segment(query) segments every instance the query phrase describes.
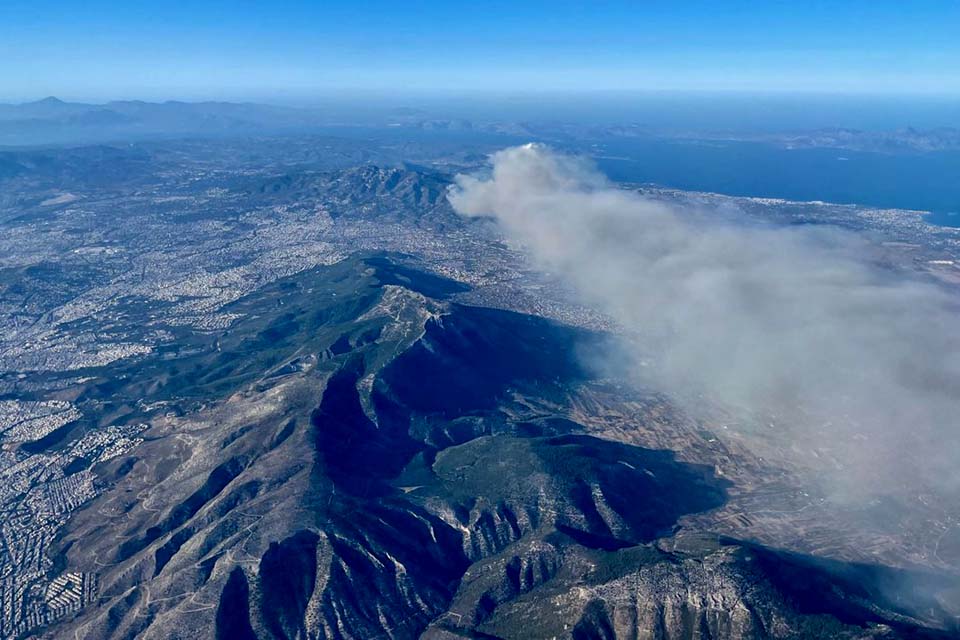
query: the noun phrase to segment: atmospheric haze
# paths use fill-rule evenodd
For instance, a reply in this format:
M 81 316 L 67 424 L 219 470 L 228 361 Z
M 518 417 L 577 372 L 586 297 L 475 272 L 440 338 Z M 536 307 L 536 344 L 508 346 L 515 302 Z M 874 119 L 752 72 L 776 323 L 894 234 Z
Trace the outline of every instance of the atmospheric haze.
M 831 226 L 763 226 L 722 212 L 671 207 L 611 184 L 589 163 L 534 143 L 493 153 L 491 173 L 482 177 L 459 175 L 448 197 L 460 215 L 493 216 L 511 239 L 526 249 L 541 266 L 569 282 L 588 302 L 622 325 L 627 336 L 619 350 L 641 383 L 662 390 L 695 411 L 702 398 L 746 416 L 765 440 L 773 439 L 800 462 L 814 465 L 833 499 L 857 499 L 907 487 L 953 494 L 959 486 L 957 421 L 960 411 L 960 352 L 956 330 L 956 305 L 942 288 L 882 265 L 874 244 Z

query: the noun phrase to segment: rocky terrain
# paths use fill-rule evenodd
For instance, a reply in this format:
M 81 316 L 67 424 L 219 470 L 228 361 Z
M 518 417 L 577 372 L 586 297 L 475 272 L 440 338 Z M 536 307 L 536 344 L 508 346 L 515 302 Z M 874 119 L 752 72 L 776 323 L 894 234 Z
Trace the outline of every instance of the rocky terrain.
M 599 337 L 530 316 L 454 304 L 445 298 L 458 286 L 406 271 L 401 287 L 389 261 L 353 260 L 283 280 L 256 296 L 257 319 L 238 322 L 203 359 L 203 376 L 252 380 L 195 414 L 157 419 L 134 452 L 109 460 L 96 469 L 108 488 L 69 521 L 52 552 L 69 571 L 98 575 L 97 600 L 76 618 L 49 629 L 49 634 L 85 637 L 225 638 L 680 637 L 897 637 L 940 628 L 944 638 L 955 629 L 931 598 L 929 618 L 917 619 L 915 603 L 890 596 L 888 581 L 915 579 L 856 565 L 832 564 L 683 527 L 686 515 L 714 510 L 727 500 L 728 483 L 708 467 L 679 462 L 673 454 L 598 438 L 570 417 L 578 389 L 591 378 L 572 356 L 575 348 L 588 348 Z M 115 398 L 145 393 L 133 379 L 110 393 Z M 246 364 L 263 348 L 259 373 Z M 155 394 L 165 394 L 163 376 L 153 376 Z M 197 369 L 187 359 L 179 376 Z
M 537 271 L 485 221 L 457 218 L 445 198 L 450 167 L 470 168 L 473 154 L 437 151 L 425 165 L 394 162 L 396 150 L 323 139 L 300 145 L 263 141 L 6 152 L 0 226 L 0 445 L 3 517 L 0 548 L 0 636 L 66 638 L 895 638 L 956 636 L 960 585 L 955 504 L 895 495 L 898 519 L 876 517 L 876 505 L 836 508 L 815 492 L 815 479 L 775 437 L 756 438 L 747 426 L 718 411 L 712 420 L 693 419 L 655 389 L 636 389 L 590 366 L 611 349 L 609 320 L 572 302 L 562 284 Z M 770 224 L 836 224 L 876 237 L 877 260 L 949 282 L 960 243 L 952 230 L 933 230 L 910 212 L 738 198 L 646 188 L 651 198 L 739 213 Z

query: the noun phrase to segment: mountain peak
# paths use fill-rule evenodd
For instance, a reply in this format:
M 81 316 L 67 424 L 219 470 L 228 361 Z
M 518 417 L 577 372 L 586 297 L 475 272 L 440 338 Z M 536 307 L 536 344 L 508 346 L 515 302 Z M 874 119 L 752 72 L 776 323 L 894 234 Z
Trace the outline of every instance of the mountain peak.
M 44 98 L 27 104 L 38 105 L 63 105 L 67 103 L 54 96 L 49 96 Z

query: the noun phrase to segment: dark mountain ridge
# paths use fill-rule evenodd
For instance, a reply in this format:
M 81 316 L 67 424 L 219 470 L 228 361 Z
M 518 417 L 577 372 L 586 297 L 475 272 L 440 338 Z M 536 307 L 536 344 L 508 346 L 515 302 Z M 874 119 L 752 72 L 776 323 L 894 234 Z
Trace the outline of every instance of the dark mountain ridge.
M 235 304 L 248 315 L 220 336 L 197 335 L 200 348 L 145 368 L 154 384 L 118 372 L 90 381 L 86 401 L 164 400 L 178 405 L 182 397 L 222 398 L 196 413 L 153 418 L 144 444 L 98 467 L 108 489 L 74 516 L 58 539 L 59 569 L 98 574 L 97 602 L 49 631 L 51 636 L 101 638 L 539 638 L 625 638 L 647 633 L 651 638 L 950 637 L 958 630 L 935 612 L 918 613 L 868 582 L 888 575 L 785 553 L 684 528 L 684 516 L 722 506 L 728 486 L 709 468 L 679 461 L 671 454 L 594 437 L 564 409 L 592 375 L 575 358 L 576 349 L 589 349 L 598 336 L 530 316 L 455 304 L 443 297 L 461 285 L 422 275 L 383 256 L 353 260 L 293 276 Z M 830 597 L 809 598 L 811 587 Z
M 247 196 L 258 200 L 285 202 L 292 198 L 302 202 L 321 201 L 332 217 L 349 216 L 374 219 L 384 222 L 403 223 L 412 227 L 428 224 L 457 227 L 462 225 L 462 219 L 452 211 L 446 196 L 450 178 L 435 171 L 411 169 L 404 166 L 382 166 L 366 164 L 333 172 L 304 170 L 287 172 L 267 179 L 258 178 L 237 188 Z

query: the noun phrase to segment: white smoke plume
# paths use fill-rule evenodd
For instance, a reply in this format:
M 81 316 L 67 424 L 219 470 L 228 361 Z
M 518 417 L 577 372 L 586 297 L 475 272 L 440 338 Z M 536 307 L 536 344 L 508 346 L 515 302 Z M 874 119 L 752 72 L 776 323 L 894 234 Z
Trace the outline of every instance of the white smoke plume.
M 938 492 L 956 489 L 960 456 L 960 363 L 956 301 L 938 286 L 910 278 L 868 261 L 868 243 L 854 234 L 827 227 L 776 227 L 740 222 L 709 212 L 671 208 L 610 184 L 590 164 L 532 143 L 494 153 L 489 177 L 458 176 L 448 198 L 462 216 L 494 216 L 508 235 L 527 249 L 540 265 L 570 282 L 590 303 L 642 338 L 636 345 L 626 347 L 634 371 L 649 371 L 649 382 L 678 398 L 703 396 L 753 415 L 774 416 L 785 448 L 826 449 L 834 456 L 834 491 L 871 494 L 883 483 L 935 485 Z

